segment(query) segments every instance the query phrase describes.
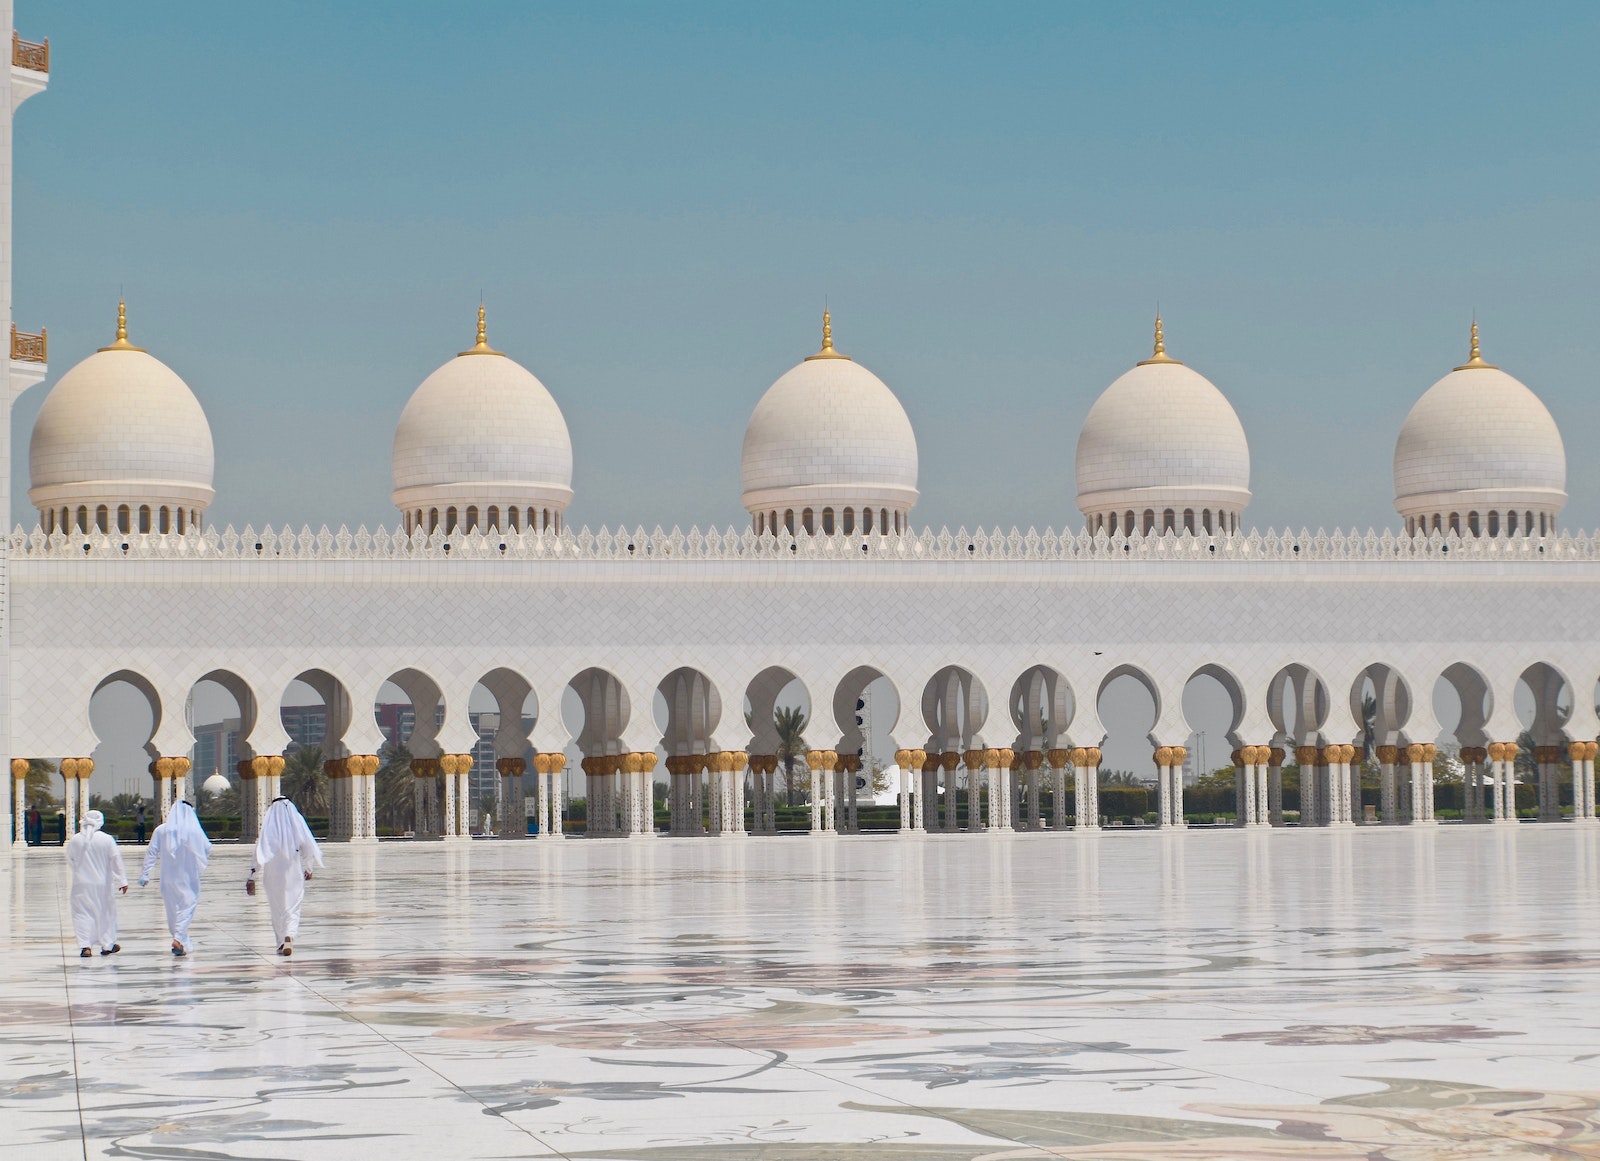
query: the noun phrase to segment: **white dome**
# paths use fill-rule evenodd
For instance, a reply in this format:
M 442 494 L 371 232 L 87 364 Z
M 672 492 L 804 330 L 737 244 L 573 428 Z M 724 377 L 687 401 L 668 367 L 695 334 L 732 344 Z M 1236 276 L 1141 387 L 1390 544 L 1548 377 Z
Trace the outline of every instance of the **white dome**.
M 202 785 L 202 789 L 206 795 L 214 797 L 227 792 L 232 788 L 230 781 L 219 772 L 207 777 Z
M 162 362 L 126 341 L 125 315 L 119 321 L 118 342 L 87 357 L 65 373 L 48 394 L 35 421 L 29 449 L 30 501 L 44 513 L 84 506 L 92 513 L 99 504 L 114 510 L 121 505 L 178 508 L 199 514 L 213 501 L 214 450 L 210 428 L 201 405 L 184 381 Z
M 1150 510 L 1159 523 L 1165 510 L 1172 510 L 1180 528 L 1184 510 L 1196 512 L 1195 532 L 1203 530 L 1199 513 L 1222 513 L 1231 518 L 1227 525 L 1217 522 L 1214 527 L 1231 527 L 1250 500 L 1248 443 L 1239 419 L 1225 396 L 1205 377 L 1165 355 L 1158 318 L 1156 355 L 1117 378 L 1094 403 L 1080 432 L 1076 456 L 1077 504 L 1094 528 L 1097 518 L 1133 511 L 1137 522 Z
M 1414 405 L 1403 424 L 1396 444 L 1393 468 L 1397 511 L 1411 519 L 1440 515 L 1445 526 L 1451 514 L 1458 515 L 1457 529 L 1467 532 L 1470 513 L 1480 513 L 1480 529 L 1487 530 L 1489 512 L 1524 513 L 1517 530 L 1527 532 L 1527 513 L 1552 519 L 1565 503 L 1566 463 L 1563 440 L 1557 425 L 1539 398 L 1521 382 L 1481 359 L 1474 325 L 1471 359 L 1436 382 Z
M 480 310 L 479 344 L 438 368 L 412 393 L 397 426 L 392 453 L 393 502 L 411 519 L 415 512 L 436 509 L 505 506 L 509 512 L 527 507 L 559 514 L 571 501 L 572 449 L 568 429 L 559 406 L 544 385 L 524 367 L 487 346 Z
M 889 388 L 866 368 L 832 350 L 831 321 L 825 313 L 824 348 L 781 376 L 758 401 L 745 431 L 741 461 L 743 505 L 754 517 L 769 512 L 815 510 L 819 522 L 824 508 L 838 509 L 842 528 L 844 509 L 886 510 L 903 518 L 917 500 L 918 452 L 914 433 L 903 407 Z

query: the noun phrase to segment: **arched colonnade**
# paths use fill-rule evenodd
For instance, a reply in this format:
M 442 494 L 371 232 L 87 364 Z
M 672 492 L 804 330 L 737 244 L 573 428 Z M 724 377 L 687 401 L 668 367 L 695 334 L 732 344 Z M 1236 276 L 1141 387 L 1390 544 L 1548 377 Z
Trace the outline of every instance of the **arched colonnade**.
M 1160 827 L 1182 828 L 1191 729 L 1182 712 L 1183 691 L 1197 678 L 1212 681 L 1227 695 L 1236 823 L 1245 828 L 1285 824 L 1284 768 L 1298 771 L 1299 825 L 1344 826 L 1371 820 L 1359 793 L 1362 763 L 1378 768 L 1379 800 L 1370 813 L 1384 824 L 1432 824 L 1441 746 L 1450 754 L 1447 777 L 1460 779 L 1463 820 L 1516 821 L 1516 785 L 1532 783 L 1541 821 L 1562 820 L 1563 770 L 1570 769 L 1571 818 L 1594 821 L 1595 682 L 1576 683 L 1555 665 L 1532 657 L 1509 673 L 1465 660 L 1406 667 L 1380 660 L 1337 668 L 1284 659 L 1247 677 L 1220 662 L 1170 667 L 1129 663 L 1101 666 L 1077 682 L 1046 663 L 988 671 L 950 661 L 923 677 L 897 666 L 858 665 L 808 682 L 803 666 L 769 665 L 746 677 L 709 664 L 675 666 L 653 685 L 619 676 L 620 666 L 585 667 L 550 689 L 511 663 L 449 680 L 418 664 L 357 681 L 332 660 L 267 674 L 213 667 L 167 682 L 131 666 L 104 675 L 90 693 L 123 682 L 145 698 L 150 706 L 149 769 L 161 815 L 187 788 L 195 739 L 179 709 L 200 681 L 226 689 L 237 707 L 241 750 L 235 765 L 244 833 L 252 836 L 297 744 L 287 728 L 286 694 L 292 682 L 313 691 L 319 702 L 332 838 L 375 842 L 375 781 L 386 737 L 373 715 L 381 686 L 398 687 L 407 699 L 417 834 L 459 840 L 468 837 L 469 782 L 492 746 L 496 834 L 525 835 L 523 796 L 529 797 L 540 837 L 562 837 L 567 753 L 580 755 L 589 837 L 653 835 L 653 773 L 665 763 L 670 835 L 775 834 L 781 771 L 804 782 L 813 834 L 857 832 L 860 773 L 890 755 L 873 753 L 880 736 L 892 750 L 902 833 L 1090 829 L 1101 825 L 1102 701 L 1113 682 L 1132 678 L 1155 706 L 1147 742 Z M 59 760 L 72 826 L 87 808 L 88 744 Z M 804 750 L 785 750 L 773 719 L 784 698 L 824 708 L 806 722 Z M 480 688 L 496 708 L 497 725 L 486 739 L 464 710 Z M 891 694 L 870 738 L 860 711 L 869 690 L 882 686 Z M 26 758 L 12 762 L 20 839 Z M 732 695 L 744 712 L 728 712 L 723 697 Z

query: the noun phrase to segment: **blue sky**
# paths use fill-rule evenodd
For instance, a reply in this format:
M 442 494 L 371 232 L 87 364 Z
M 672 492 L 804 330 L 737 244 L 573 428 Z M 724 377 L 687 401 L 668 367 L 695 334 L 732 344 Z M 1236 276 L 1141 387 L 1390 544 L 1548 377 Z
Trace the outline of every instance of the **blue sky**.
M 126 291 L 133 337 L 184 375 L 205 406 L 218 444 L 216 523 L 390 523 L 388 456 L 395 420 L 415 384 L 470 340 L 479 292 L 488 300 L 492 341 L 539 375 L 563 406 L 576 445 L 574 524 L 740 523 L 738 453 L 744 421 L 769 382 L 815 347 L 823 297 L 833 306 L 837 343 L 889 382 L 912 416 L 923 457 L 919 524 L 1076 525 L 1072 463 L 1078 427 L 1098 391 L 1145 353 L 1158 300 L 1172 352 L 1212 378 L 1236 405 L 1252 444 L 1253 525 L 1392 524 L 1393 435 L 1415 397 L 1465 355 L 1467 321 L 1476 310 L 1487 355 L 1540 393 L 1567 434 L 1571 527 L 1600 523 L 1600 474 L 1585 446 L 1597 423 L 1600 113 L 1591 78 L 1600 11 L 1595 4 L 499 5 L 21 4 L 18 29 L 52 41 L 51 90 L 23 106 L 16 125 L 15 314 L 23 328 L 50 327 L 53 378 L 110 337 L 118 289 Z M 14 437 L 15 515 L 25 513 L 27 436 L 44 389 L 18 404 Z

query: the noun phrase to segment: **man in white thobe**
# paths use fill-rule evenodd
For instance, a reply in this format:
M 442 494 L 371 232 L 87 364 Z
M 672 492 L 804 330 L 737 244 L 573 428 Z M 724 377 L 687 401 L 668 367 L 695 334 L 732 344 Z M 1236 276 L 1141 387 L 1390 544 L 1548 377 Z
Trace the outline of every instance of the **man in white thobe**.
M 298 931 L 306 881 L 312 880 L 312 867 L 323 865 L 320 850 L 303 816 L 288 798 L 280 796 L 271 802 L 262 821 L 253 863 L 246 886 L 247 893 L 254 895 L 259 874 L 268 899 L 279 955 L 292 956 L 294 939 Z
M 189 929 L 197 907 L 202 870 L 207 866 L 212 845 L 193 807 L 186 801 L 178 800 L 173 805 L 166 821 L 160 824 L 152 835 L 139 880 L 141 888 L 149 884 L 151 870 L 160 862 L 160 887 L 172 940 L 171 950 L 174 956 L 185 957 L 190 949 Z
M 72 874 L 70 905 L 74 930 L 83 958 L 93 957 L 93 946 L 99 945 L 102 956 L 118 953 L 115 893 L 127 893 L 128 884 L 122 859 L 115 840 L 103 832 L 104 816 L 100 810 L 90 810 L 85 815 L 82 829 L 68 840 L 65 857 Z

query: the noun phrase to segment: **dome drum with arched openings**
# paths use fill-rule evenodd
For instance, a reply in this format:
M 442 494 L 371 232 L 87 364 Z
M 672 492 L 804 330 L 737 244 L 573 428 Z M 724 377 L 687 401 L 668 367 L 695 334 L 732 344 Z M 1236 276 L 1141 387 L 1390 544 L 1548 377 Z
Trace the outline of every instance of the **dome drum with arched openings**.
M 1401 428 L 1394 454 L 1395 505 L 1411 533 L 1454 531 L 1463 535 L 1498 537 L 1541 535 L 1555 532 L 1557 515 L 1565 502 L 1566 459 L 1559 429 L 1540 399 L 1522 383 L 1482 359 L 1474 320 L 1468 361 L 1437 381 L 1414 405 Z
M 782 375 L 760 399 L 746 428 L 741 458 L 742 502 L 757 532 L 808 531 L 812 533 L 862 535 L 906 531 L 910 511 L 917 499 L 918 454 L 914 432 L 901 403 L 880 379 L 833 347 L 830 314 L 824 311 L 822 349 Z
M 39 510 L 44 531 L 183 533 L 197 526 L 214 498 L 214 450 L 210 428 L 199 401 L 176 372 L 127 339 L 126 304 L 119 302 L 116 340 L 69 369 L 48 393 L 35 422 L 29 447 L 30 501 Z
M 477 343 L 433 372 L 412 394 L 398 423 L 392 450 L 393 503 L 403 512 L 407 531 L 558 530 L 571 499 L 572 451 L 568 429 L 559 406 L 543 384 L 527 370 L 487 344 L 485 310 L 479 306 Z
M 1237 532 L 1239 517 L 1250 500 L 1248 444 L 1242 426 L 1225 396 L 1208 380 L 1165 353 L 1162 319 L 1157 315 L 1153 354 L 1113 382 L 1092 406 L 1079 435 L 1076 459 L 1077 503 L 1090 531 L 1118 535 L 1155 531 L 1187 531 L 1197 534 Z

